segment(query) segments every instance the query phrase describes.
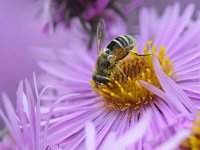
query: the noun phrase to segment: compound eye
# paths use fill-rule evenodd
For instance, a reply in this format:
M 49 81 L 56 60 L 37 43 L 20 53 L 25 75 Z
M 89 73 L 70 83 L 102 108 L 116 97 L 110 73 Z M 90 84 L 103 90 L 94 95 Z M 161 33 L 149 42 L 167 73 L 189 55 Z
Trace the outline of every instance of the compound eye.
M 113 55 L 109 55 L 107 58 L 107 59 L 111 64 L 113 61 L 114 56 Z

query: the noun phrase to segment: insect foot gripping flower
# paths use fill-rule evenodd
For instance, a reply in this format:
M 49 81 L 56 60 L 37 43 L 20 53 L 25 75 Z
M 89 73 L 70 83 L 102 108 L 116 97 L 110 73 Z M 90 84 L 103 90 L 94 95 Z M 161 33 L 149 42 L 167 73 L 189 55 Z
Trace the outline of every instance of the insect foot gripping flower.
M 138 45 L 128 56 L 117 63 L 120 69 L 115 69 L 110 72 L 114 75 L 109 76 L 110 82 L 96 86 L 94 82 L 89 83 L 92 77 L 94 67 L 98 57 L 96 50 L 88 53 L 83 42 L 77 40 L 76 44 L 71 42 L 72 46 L 70 48 L 74 51 L 66 50 L 59 50 L 47 51 L 53 53 L 52 58 L 48 60 L 39 61 L 39 64 L 47 73 L 46 79 L 59 83 L 60 85 L 56 88 L 57 94 L 63 94 L 67 92 L 79 92 L 81 95 L 75 98 L 71 98 L 65 103 L 57 107 L 57 116 L 65 115 L 67 117 L 60 121 L 52 127 L 52 131 L 66 135 L 58 140 L 68 148 L 67 145 L 73 145 L 73 148 L 81 147 L 84 139 L 83 134 L 83 124 L 89 121 L 93 122 L 96 128 L 99 139 L 96 143 L 96 147 L 100 146 L 106 134 L 113 131 L 120 136 L 136 123 L 141 116 L 146 114 L 146 109 L 151 109 L 153 114 L 153 123 L 149 125 L 146 135 L 142 142 L 148 141 L 158 133 L 164 129 L 169 124 L 173 123 L 176 116 L 181 114 L 188 115 L 196 112 L 200 105 L 199 101 L 200 97 L 199 89 L 200 81 L 199 73 L 200 65 L 200 52 L 199 54 L 200 43 L 196 38 L 200 33 L 200 19 L 195 20 L 192 25 L 190 23 L 194 9 L 194 5 L 188 5 L 186 9 L 181 14 L 179 11 L 180 9 L 178 4 L 166 8 L 163 16 L 158 17 L 155 10 L 144 8 L 140 13 L 140 38 L 138 41 Z M 163 140 L 175 132 L 174 130 L 170 130 Z M 45 97 L 51 100 L 52 93 L 48 93 Z M 138 56 L 133 53 L 146 54 L 151 54 L 144 56 Z M 173 11 L 173 17 L 170 15 Z M 154 20 L 149 20 L 150 17 Z

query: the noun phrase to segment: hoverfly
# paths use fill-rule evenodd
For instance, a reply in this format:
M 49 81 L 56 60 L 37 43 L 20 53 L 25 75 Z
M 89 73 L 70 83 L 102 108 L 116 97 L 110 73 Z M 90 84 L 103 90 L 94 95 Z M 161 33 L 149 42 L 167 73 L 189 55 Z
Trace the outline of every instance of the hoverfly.
M 112 70 L 117 67 L 120 71 L 120 72 L 124 73 L 123 72 L 117 65 L 118 62 L 127 56 L 132 49 L 136 46 L 137 42 L 136 38 L 130 35 L 119 36 L 113 40 L 102 50 L 102 42 L 104 38 L 105 33 L 104 35 L 105 30 L 103 18 L 102 20 L 101 18 L 97 26 L 97 46 L 99 55 L 98 56 L 93 74 L 93 79 L 97 86 L 98 85 L 101 83 L 106 84 L 110 81 L 110 77 L 112 73 Z

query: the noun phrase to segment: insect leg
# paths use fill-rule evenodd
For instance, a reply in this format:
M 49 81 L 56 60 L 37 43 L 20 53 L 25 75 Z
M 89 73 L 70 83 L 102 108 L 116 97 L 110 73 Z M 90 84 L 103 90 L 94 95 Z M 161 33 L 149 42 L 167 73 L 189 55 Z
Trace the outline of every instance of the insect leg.
M 119 64 L 115 64 L 117 69 L 120 71 L 125 78 L 126 80 L 127 78 L 127 77 L 123 71 L 118 65 Z
M 107 77 L 103 76 L 95 74 L 94 76 L 93 74 L 93 79 L 97 84 L 104 83 L 102 84 L 106 84 L 111 80 Z
M 135 52 L 132 51 L 135 55 L 140 56 L 148 56 L 153 54 L 139 54 Z
M 111 71 L 111 81 L 114 81 L 114 75 Z

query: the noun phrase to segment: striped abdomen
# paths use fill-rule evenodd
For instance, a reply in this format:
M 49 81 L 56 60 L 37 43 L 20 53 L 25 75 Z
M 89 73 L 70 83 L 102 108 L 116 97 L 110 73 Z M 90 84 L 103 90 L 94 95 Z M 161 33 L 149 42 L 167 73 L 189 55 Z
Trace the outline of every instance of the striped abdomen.
M 127 35 L 123 35 L 125 36 L 120 36 L 113 40 L 107 45 L 106 49 L 110 49 L 109 50 L 114 52 L 115 56 L 117 56 L 117 60 L 116 61 L 120 60 L 127 56 L 129 53 L 129 51 L 133 49 L 133 48 L 136 44 L 136 40 L 133 36 Z

